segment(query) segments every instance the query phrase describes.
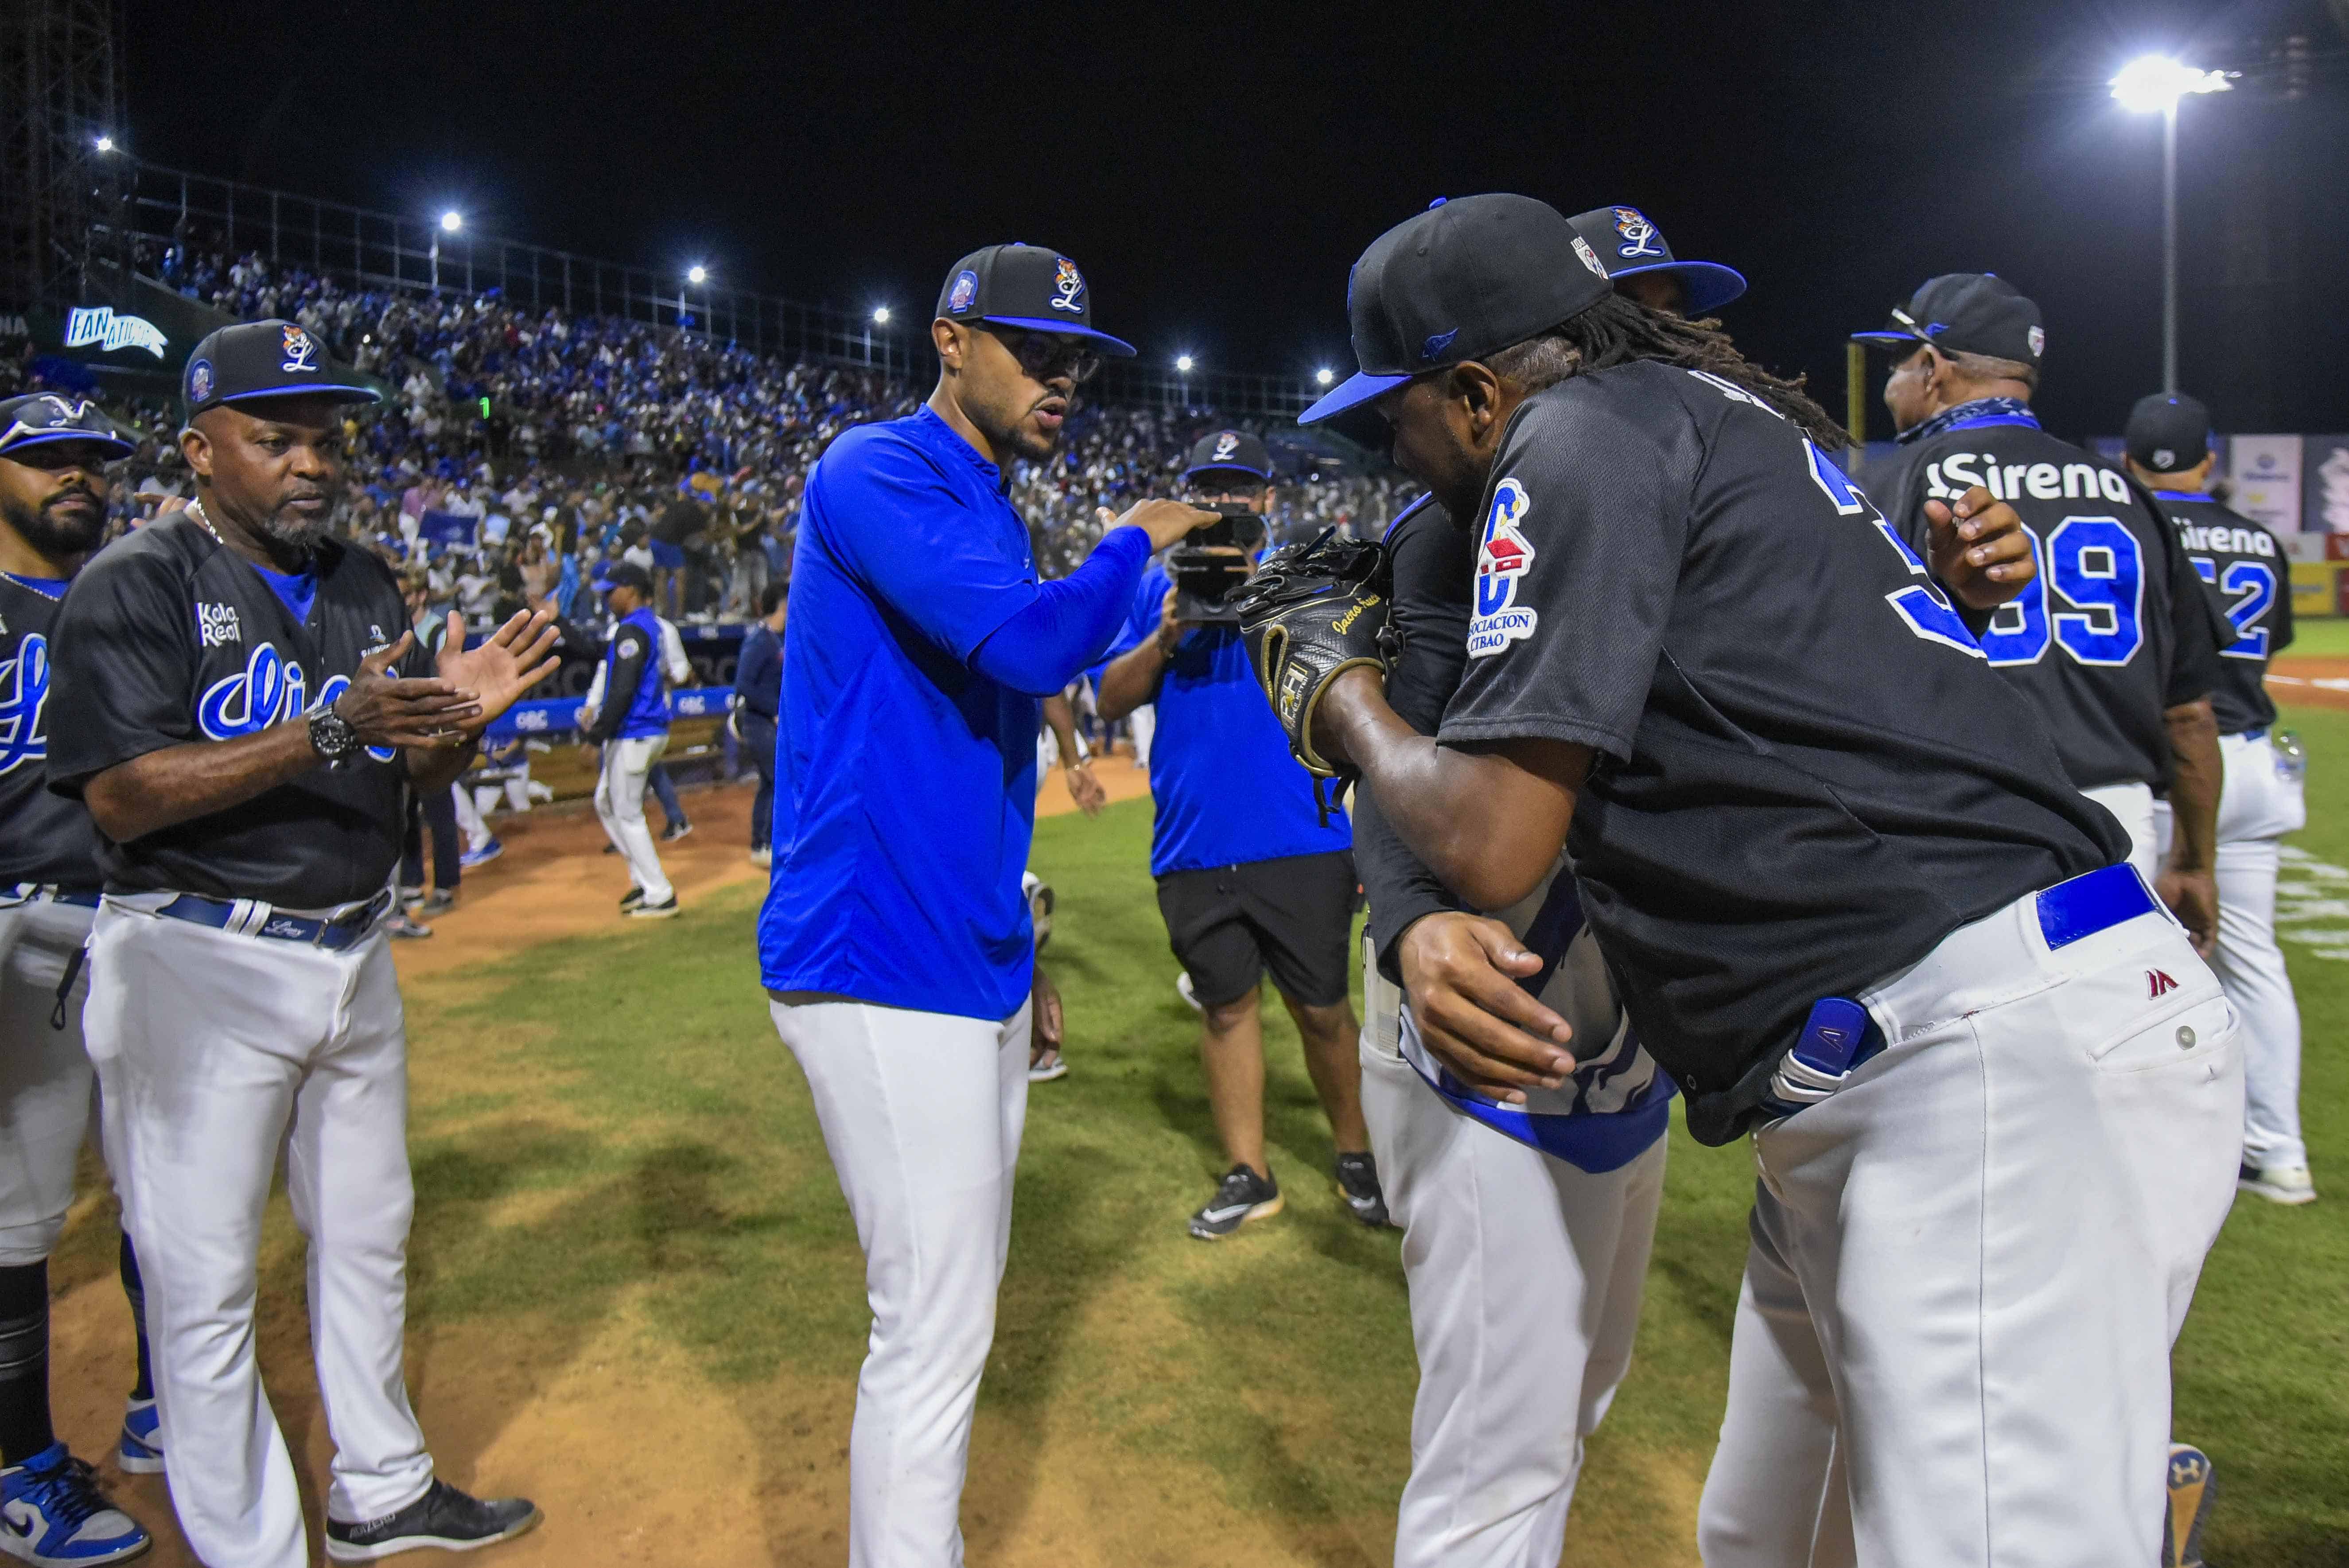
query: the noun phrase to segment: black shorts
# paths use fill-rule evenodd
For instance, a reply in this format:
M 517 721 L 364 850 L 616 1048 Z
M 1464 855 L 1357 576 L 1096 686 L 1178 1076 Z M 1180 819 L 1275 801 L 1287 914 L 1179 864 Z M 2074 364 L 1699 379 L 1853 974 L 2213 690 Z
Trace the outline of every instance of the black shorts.
M 1223 1006 L 1254 992 L 1267 969 L 1278 991 L 1293 1002 L 1310 1006 L 1333 1006 L 1348 998 L 1351 950 L 1350 937 L 1359 878 L 1351 851 L 1336 851 L 1167 874 L 1157 880 L 1157 897 L 1174 954 L 1191 977 L 1194 996 L 1202 1006 Z

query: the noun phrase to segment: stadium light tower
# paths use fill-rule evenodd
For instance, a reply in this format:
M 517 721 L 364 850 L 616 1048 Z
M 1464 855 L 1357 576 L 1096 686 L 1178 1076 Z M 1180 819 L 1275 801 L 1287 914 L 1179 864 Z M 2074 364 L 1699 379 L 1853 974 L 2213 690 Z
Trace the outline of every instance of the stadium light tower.
M 441 234 L 456 234 L 462 230 L 464 221 L 460 213 L 450 208 L 440 214 L 429 245 L 430 284 L 436 296 L 440 290 L 439 269 Z
M 1189 354 L 1184 354 L 1177 357 L 1174 367 L 1180 374 L 1187 375 L 1194 367 L 1194 359 Z
M 2132 113 L 2161 112 L 2164 119 L 2163 185 L 2164 276 L 2163 337 L 2163 387 L 2168 393 L 2178 390 L 2178 246 L 2177 183 L 2178 104 L 2183 96 L 2231 90 L 2230 73 L 2190 67 L 2169 57 L 2148 55 L 2128 63 L 2109 83 L 2114 99 Z
M 1327 367 L 1317 369 L 1314 379 L 1317 385 L 1325 388 L 1329 387 L 1334 381 L 1334 372 Z
M 117 147 L 112 138 L 107 135 L 99 135 L 94 141 L 94 150 L 102 154 L 113 152 Z
M 872 320 L 874 324 L 885 327 L 891 319 L 891 312 L 889 306 L 882 306 L 874 308 L 872 314 Z

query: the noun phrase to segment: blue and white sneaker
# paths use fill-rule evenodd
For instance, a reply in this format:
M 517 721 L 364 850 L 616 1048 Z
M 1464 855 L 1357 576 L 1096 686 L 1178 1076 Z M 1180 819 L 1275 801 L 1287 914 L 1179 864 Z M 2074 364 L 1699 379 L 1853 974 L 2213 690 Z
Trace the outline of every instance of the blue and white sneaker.
M 74 1459 L 60 1441 L 19 1465 L 0 1471 L 0 1552 L 44 1568 L 84 1568 L 125 1561 L 147 1551 L 152 1542 L 146 1530 L 110 1504 L 98 1486 L 96 1473 L 88 1463 Z
M 493 836 L 485 841 L 480 847 L 461 851 L 460 857 L 460 867 L 470 869 L 480 866 L 502 855 L 503 846 L 501 841 Z
M 160 1415 L 154 1399 L 129 1398 L 116 1456 L 119 1469 L 129 1474 L 163 1474 L 165 1463 L 160 1428 Z

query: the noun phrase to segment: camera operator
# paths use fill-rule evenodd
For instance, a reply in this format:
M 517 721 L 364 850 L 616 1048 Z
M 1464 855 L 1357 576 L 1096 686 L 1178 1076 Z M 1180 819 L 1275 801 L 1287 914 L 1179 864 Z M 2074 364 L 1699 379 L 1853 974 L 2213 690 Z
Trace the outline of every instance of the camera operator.
M 1150 772 L 1155 815 L 1151 867 L 1170 940 L 1204 1019 L 1201 1052 L 1211 1112 L 1231 1168 L 1188 1226 L 1193 1236 L 1212 1241 L 1281 1210 L 1283 1199 L 1265 1156 L 1259 982 L 1268 969 L 1302 1037 L 1308 1069 L 1333 1128 L 1338 1184 L 1353 1215 L 1373 1228 L 1388 1223 L 1361 1107 L 1356 1020 L 1348 999 L 1350 916 L 1357 888 L 1350 825 L 1341 812 L 1321 813 L 1311 777 L 1294 759 L 1254 676 L 1228 598 L 1263 545 L 1272 464 L 1263 441 L 1241 431 L 1210 432 L 1192 449 L 1185 472 L 1193 501 L 1225 512 L 1224 523 L 1183 540 L 1144 575 L 1128 623 L 1100 680 L 1100 715 L 1109 722 L 1154 701 L 1159 712 Z

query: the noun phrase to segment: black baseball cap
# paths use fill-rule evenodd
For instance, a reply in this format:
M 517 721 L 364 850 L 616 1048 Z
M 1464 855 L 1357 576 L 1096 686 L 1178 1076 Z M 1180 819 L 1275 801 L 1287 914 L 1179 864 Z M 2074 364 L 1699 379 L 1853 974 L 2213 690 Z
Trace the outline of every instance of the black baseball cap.
M 1885 330 L 1852 334 L 1855 340 L 1900 347 L 1923 342 L 1946 351 L 1971 353 L 2038 367 L 2046 340 L 2037 305 L 1995 274 L 1951 274 L 1930 278 L 1902 306 L 1894 308 Z
M 983 321 L 1084 338 L 1096 344 L 1102 352 L 1131 358 L 1137 352 L 1132 346 L 1092 326 L 1090 286 L 1072 260 L 1050 248 L 1013 243 L 988 246 L 963 257 L 951 268 L 937 301 L 935 316 L 956 321 Z
M 2210 452 L 2210 422 L 2207 408 L 2197 399 L 2179 393 L 2159 393 L 2141 398 L 2132 408 L 2126 429 L 2127 456 L 2147 470 L 2157 472 L 2175 472 L 2194 468 Z
M 322 393 L 338 401 L 374 402 L 381 394 L 354 373 L 333 366 L 322 343 L 300 324 L 278 318 L 220 327 L 196 345 L 182 373 L 182 390 L 189 421 L 212 407 L 252 400 Z
M 1676 260 L 1661 230 L 1636 207 L 1611 204 L 1579 213 L 1569 220 L 1576 232 L 1595 249 L 1612 281 L 1646 274 L 1670 274 L 1680 281 L 1686 298 L 1686 314 L 1692 317 L 1708 315 L 1744 295 L 1748 286 L 1741 273 L 1716 263 Z
M 71 441 L 96 443 L 107 448 L 109 458 L 125 457 L 136 450 L 136 442 L 125 437 L 91 400 L 79 400 L 51 392 L 40 392 L 0 401 L 0 458 L 5 458 L 36 446 Z
M 1203 473 L 1228 472 L 1242 473 L 1268 483 L 1274 472 L 1269 451 L 1259 438 L 1242 431 L 1224 430 L 1206 434 L 1191 448 L 1181 477 L 1188 480 Z
M 1609 275 L 1596 250 L 1557 209 L 1532 197 L 1497 193 L 1437 201 L 1427 210 L 1384 233 L 1361 255 L 1349 276 L 1348 308 L 1358 371 L 1299 415 L 1299 424 L 1318 422 L 1352 409 L 1425 371 L 1477 358 L 1534 337 L 1610 295 Z
M 597 573 L 590 586 L 596 592 L 607 592 L 616 587 L 628 587 L 647 598 L 653 594 L 653 585 L 650 576 L 643 567 L 633 562 L 620 560 L 605 564 Z

